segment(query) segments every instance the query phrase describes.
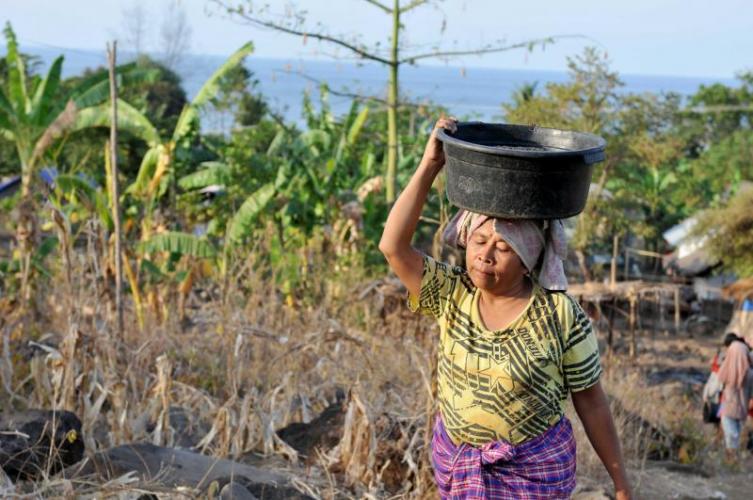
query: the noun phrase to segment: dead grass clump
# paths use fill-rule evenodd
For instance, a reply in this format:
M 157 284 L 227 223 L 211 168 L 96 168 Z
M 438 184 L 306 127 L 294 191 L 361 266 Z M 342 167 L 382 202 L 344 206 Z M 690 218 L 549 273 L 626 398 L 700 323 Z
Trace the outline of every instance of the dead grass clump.
M 40 315 L 22 327 L 45 332 L 29 351 L 24 336 L 10 337 L 19 327 L 3 324 L 3 401 L 16 408 L 38 407 L 71 410 L 82 418 L 88 454 L 128 442 L 145 441 L 168 446 L 176 444 L 183 433 L 174 417 L 176 409 L 185 410 L 204 432 L 192 444 L 206 454 L 242 460 L 251 453 L 282 457 L 293 470 L 300 462 L 298 453 L 278 436 L 275 431 L 293 422 L 309 422 L 336 399 L 338 388 L 351 388 L 342 432 L 335 448 L 320 450 L 305 481 L 319 495 L 381 495 L 387 492 L 413 496 L 432 486 L 416 478 L 426 477 L 423 435 L 427 397 L 430 386 L 428 336 L 414 333 L 432 331 L 431 322 L 413 316 L 408 323 L 395 308 L 386 312 L 374 298 L 381 295 L 382 303 L 391 304 L 395 293 L 381 280 L 369 280 L 361 268 L 342 269 L 334 279 L 329 270 L 332 264 L 320 259 L 307 264 L 307 289 L 316 294 L 316 301 L 279 294 L 274 275 L 250 259 L 240 263 L 223 293 L 191 293 L 186 300 L 186 321 L 181 323 L 146 314 L 141 329 L 134 304 L 127 301 L 124 336 L 116 335 L 110 299 L 97 293 L 102 256 L 77 249 L 64 258 L 66 279 L 47 282 L 44 297 L 38 297 Z M 204 277 L 195 281 L 195 290 L 214 290 L 213 279 Z M 78 492 L 91 491 L 91 485 L 67 484 Z M 132 477 L 123 481 L 132 487 Z

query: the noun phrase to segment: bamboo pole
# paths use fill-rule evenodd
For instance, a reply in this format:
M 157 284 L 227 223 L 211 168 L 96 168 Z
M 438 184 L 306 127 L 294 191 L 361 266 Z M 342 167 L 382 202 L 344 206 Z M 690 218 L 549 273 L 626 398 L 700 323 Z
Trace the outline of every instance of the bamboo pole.
M 109 72 L 111 108 L 110 147 L 110 158 L 112 173 L 112 179 L 110 188 L 112 193 L 112 210 L 114 225 L 115 253 L 115 271 L 116 291 L 115 295 L 117 322 L 117 330 L 119 338 L 123 339 L 123 330 L 122 273 L 121 222 L 120 215 L 117 158 L 117 125 L 118 121 L 117 106 L 118 91 L 115 71 L 116 61 L 117 42 L 113 41 L 111 45 L 107 44 L 107 49 Z

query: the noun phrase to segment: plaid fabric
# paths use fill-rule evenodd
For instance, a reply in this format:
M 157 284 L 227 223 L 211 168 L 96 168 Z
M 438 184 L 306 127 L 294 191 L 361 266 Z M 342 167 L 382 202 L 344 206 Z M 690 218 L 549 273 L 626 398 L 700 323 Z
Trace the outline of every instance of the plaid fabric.
M 441 416 L 437 414 L 432 441 L 432 458 L 438 489 L 443 500 L 489 500 L 568 499 L 576 485 L 576 446 L 571 424 L 565 416 L 556 424 L 541 435 L 516 446 L 501 440 L 476 448 L 464 443 L 457 447 L 450 439 L 445 429 Z

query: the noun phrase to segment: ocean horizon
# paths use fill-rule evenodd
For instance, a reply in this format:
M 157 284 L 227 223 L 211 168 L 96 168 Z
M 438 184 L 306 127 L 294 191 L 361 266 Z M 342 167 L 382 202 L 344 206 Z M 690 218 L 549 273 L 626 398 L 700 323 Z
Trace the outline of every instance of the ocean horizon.
M 568 73 L 564 71 L 492 68 L 467 66 L 406 65 L 401 68 L 400 80 L 402 97 L 412 102 L 441 104 L 458 118 L 498 121 L 502 120 L 502 104 L 510 101 L 514 92 L 523 85 L 535 83 L 541 92 L 548 82 L 561 83 L 568 81 Z M 250 55 L 245 64 L 259 82 L 257 90 L 266 97 L 272 109 L 290 121 L 301 123 L 303 93 L 308 91 L 317 104 L 319 84 L 326 83 L 332 91 L 384 98 L 386 94 L 387 69 L 379 64 L 320 60 L 263 58 Z M 661 93 L 674 92 L 686 97 L 695 93 L 700 86 L 719 82 L 729 86 L 738 84 L 736 79 L 661 75 L 619 74 L 624 86 L 619 89 L 619 93 Z M 63 76 L 68 77 L 81 74 L 87 69 L 106 65 L 105 52 L 82 49 L 64 49 L 21 46 L 23 52 L 39 57 L 44 69 L 58 55 L 64 55 Z M 204 82 L 225 60 L 224 56 L 186 54 L 175 69 L 189 98 L 193 97 Z M 350 97 L 331 94 L 329 100 L 333 111 L 337 116 L 348 111 L 352 101 Z M 119 59 L 121 63 L 133 58 L 129 53 L 121 53 Z

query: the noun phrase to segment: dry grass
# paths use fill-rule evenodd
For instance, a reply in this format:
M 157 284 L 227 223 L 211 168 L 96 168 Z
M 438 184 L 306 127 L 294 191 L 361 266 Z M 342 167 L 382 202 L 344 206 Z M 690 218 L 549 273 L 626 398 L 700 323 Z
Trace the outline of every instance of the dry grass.
M 284 296 L 272 284 L 273 276 L 249 256 L 237 261 L 225 292 L 208 277 L 197 282 L 186 303 L 188 324 L 180 322 L 175 313 L 164 319 L 147 315 L 142 329 L 131 306 L 125 312 L 127 329 L 121 339 L 115 333 L 111 301 L 102 283 L 105 266 L 91 243 L 86 251 L 66 252 L 52 280 L 36 290 L 38 317 L 22 317 L 9 304 L 2 324 L 1 406 L 20 408 L 54 408 L 72 410 L 82 419 L 88 454 L 122 443 L 144 441 L 170 446 L 177 442 L 169 417 L 171 407 L 184 408 L 206 431 L 196 446 L 205 454 L 242 460 L 252 452 L 284 458 L 285 467 L 300 478 L 301 487 L 316 497 L 399 498 L 434 498 L 434 488 L 427 455 L 428 417 L 434 412 L 432 393 L 435 332 L 432 321 L 408 314 L 390 281 L 369 279 L 360 266 L 315 255 L 306 269 L 308 297 Z M 338 389 L 349 394 L 342 437 L 337 447 L 321 453 L 304 468 L 296 452 L 276 435 L 275 430 L 293 422 L 308 422 L 334 400 Z M 657 409 L 646 395 L 638 375 L 615 362 L 604 380 L 609 391 L 619 395 L 624 409 L 614 409 L 625 450 L 632 464 L 640 466 L 651 446 L 649 434 L 637 433 L 627 414 L 637 413 L 656 423 Z M 90 495 L 107 491 L 113 494 L 134 489 L 135 478 L 129 476 L 103 486 L 52 479 L 22 488 L 55 495 Z M 604 481 L 603 470 L 577 423 L 579 474 Z M 178 302 L 166 302 L 167 310 Z

